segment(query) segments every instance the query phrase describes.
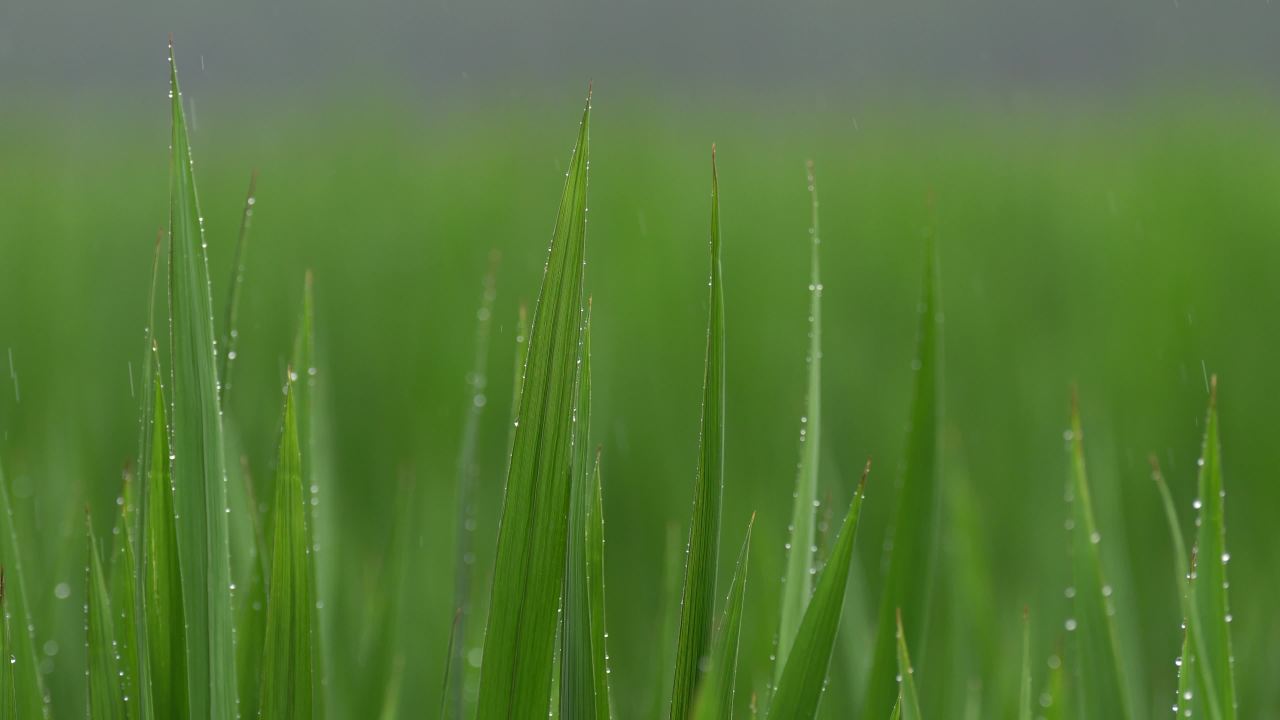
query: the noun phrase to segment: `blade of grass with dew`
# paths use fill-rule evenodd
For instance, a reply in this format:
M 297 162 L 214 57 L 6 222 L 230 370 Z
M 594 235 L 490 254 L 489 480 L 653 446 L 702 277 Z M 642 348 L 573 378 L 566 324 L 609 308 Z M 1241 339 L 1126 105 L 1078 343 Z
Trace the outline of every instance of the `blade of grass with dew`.
M 572 461 L 573 408 L 580 338 L 586 243 L 586 211 L 590 100 L 589 93 L 556 219 L 542 286 L 534 312 L 498 536 L 480 684 L 477 720 L 503 718 L 545 707 L 549 699 L 559 601 L 564 579 L 569 490 Z
M 1085 466 L 1081 421 L 1077 402 L 1073 393 L 1070 440 L 1071 478 L 1067 495 L 1072 509 L 1071 527 L 1075 617 L 1066 621 L 1066 628 L 1075 637 L 1077 682 L 1075 688 L 1079 711 L 1086 717 L 1132 718 L 1132 706 L 1125 690 L 1110 600 L 1111 589 L 1104 579 L 1100 552 L 1101 536 L 1096 526 Z
M 721 720 L 733 717 L 735 688 L 743 610 L 751 536 L 755 518 L 754 513 L 749 522 L 725 601 L 725 606 L 715 634 L 706 677 L 698 689 L 693 715 L 696 720 Z
M 43 681 L 38 666 L 33 620 L 29 609 L 16 527 L 7 482 L 0 468 L 0 566 L 5 569 L 7 586 L 4 613 L 19 629 L 11 638 L 10 652 L 5 655 L 12 672 L 11 681 L 14 686 L 15 703 L 21 718 L 48 718 L 49 712 Z
M 0 720 L 15 720 L 19 719 L 17 704 L 17 690 L 15 679 L 14 663 L 9 660 L 15 657 L 9 610 L 5 595 L 5 583 L 4 568 L 0 566 Z
M 422 511 L 418 504 L 416 485 L 411 474 L 403 473 L 397 484 L 394 519 L 380 581 L 376 584 L 378 601 L 369 605 L 375 616 L 369 620 L 369 625 L 376 627 L 376 637 L 381 639 L 375 643 L 366 643 L 361 655 L 365 662 L 374 665 L 373 676 L 385 678 L 383 690 L 383 714 L 398 717 L 396 709 L 400 706 L 403 665 L 415 638 L 399 630 L 413 623 L 410 613 L 417 606 L 409 602 L 412 589 L 410 580 L 417 557 L 413 551 L 415 547 L 414 519 Z M 389 653 L 380 657 L 368 657 L 369 645 L 388 648 Z M 465 713 L 456 717 L 467 717 Z
M 589 299 L 582 326 L 577 392 L 574 414 L 573 464 L 571 474 L 565 579 L 562 599 L 559 698 L 560 717 L 570 720 L 608 720 L 608 698 L 599 696 L 599 689 L 605 687 L 604 642 L 602 623 L 597 623 L 595 602 L 603 602 L 603 595 L 594 591 L 592 574 L 592 562 L 599 557 L 593 545 L 591 529 L 596 496 L 593 486 L 598 479 L 589 448 L 591 401 L 591 305 Z
M 826 685 L 828 671 L 842 612 L 858 523 L 865 495 L 865 487 L 871 464 L 868 460 L 826 565 L 818 576 L 815 590 L 798 630 L 797 635 L 768 711 L 769 720 L 807 720 L 814 717 Z
M 198 202 L 189 143 L 173 50 L 170 42 L 169 60 L 172 121 L 170 231 L 170 326 L 173 385 L 173 479 L 185 620 L 193 631 L 187 637 L 190 714 L 196 718 L 233 718 L 237 704 L 225 460 L 219 399 L 211 293 L 203 221 Z
M 117 643 L 121 676 L 120 683 L 128 718 L 140 718 L 142 710 L 140 662 L 145 662 L 147 654 L 139 652 L 138 640 L 136 590 L 138 586 L 134 530 L 136 509 L 134 497 L 134 479 L 126 471 L 121 495 L 117 501 L 120 510 L 114 528 L 109 580 L 110 584 L 110 605 L 113 610 L 114 636 Z
M 809 161 L 806 166 L 808 186 L 811 198 L 811 221 L 809 235 L 811 249 L 809 291 L 809 345 L 807 358 L 808 370 L 805 415 L 801 418 L 800 441 L 800 457 L 795 485 L 794 500 L 782 594 L 774 673 L 774 683 L 778 680 L 811 594 L 813 572 L 815 568 L 815 529 L 819 466 L 821 403 L 821 301 L 822 287 L 819 270 L 819 248 L 818 201 L 813 163 Z
M 121 680 L 123 673 L 116 650 L 117 645 L 106 577 L 97 542 L 94 536 L 91 522 L 86 512 L 86 526 L 88 554 L 86 619 L 88 666 L 86 674 L 90 720 L 126 720 L 127 714 Z
M 901 720 L 902 714 L 902 694 L 900 692 L 896 700 L 890 713 L 890 720 Z
M 608 642 L 605 607 L 604 554 L 604 529 L 602 487 L 600 466 L 601 448 L 597 446 L 592 470 L 591 497 L 588 504 L 587 533 L 587 572 L 589 605 L 591 613 L 591 634 L 595 683 L 596 717 L 605 720 L 612 717 L 610 696 Z
M 710 246 L 709 315 L 698 467 L 695 480 L 692 517 L 686 553 L 686 564 L 681 606 L 670 717 L 674 720 L 683 720 L 689 715 L 697 686 L 703 675 L 703 659 L 709 650 L 712 636 L 718 562 L 720 519 L 723 489 L 725 414 L 725 338 L 718 184 L 715 149 L 712 145 L 712 176 Z
M 219 374 L 221 398 L 224 405 L 231 387 L 232 370 L 238 354 L 238 319 L 240 300 L 244 277 L 245 255 L 256 198 L 256 185 L 258 173 L 255 169 L 251 175 L 232 261 L 232 275 L 230 280 L 223 337 L 223 353 L 219 356 L 222 362 Z
M 900 478 L 898 503 L 892 526 L 888 569 L 881 597 L 871 671 L 867 685 L 864 716 L 881 718 L 890 711 L 896 692 L 895 610 L 901 608 L 908 622 L 908 638 L 920 662 L 931 588 L 938 527 L 939 427 L 941 415 L 942 355 L 942 316 L 936 243 L 931 229 L 927 236 L 914 373 L 914 383 L 905 455 Z
M 273 537 L 271 571 L 262 670 L 260 711 L 263 717 L 305 720 L 313 717 L 315 660 L 313 649 L 313 606 L 307 526 L 307 505 L 303 487 L 302 458 L 299 440 L 293 373 L 291 371 L 286 385 L 282 432 L 276 478 L 272 528 Z
M 1032 700 L 1031 636 L 1029 614 L 1029 610 L 1024 607 L 1022 619 L 1022 662 L 1019 687 L 1018 720 L 1032 720 L 1033 707 Z
M 661 633 L 654 645 L 653 681 L 649 685 L 651 691 L 649 707 L 645 717 L 660 717 L 671 699 L 662 691 L 666 685 L 665 681 L 673 670 L 679 615 L 679 597 L 682 567 L 681 560 L 682 539 L 679 524 L 670 521 L 665 528 L 661 589 L 659 618 L 661 623 Z
M 1197 521 L 1196 554 L 1199 559 L 1195 588 L 1196 604 L 1203 641 L 1198 660 L 1211 671 L 1208 678 L 1219 701 L 1224 720 L 1235 720 L 1237 715 L 1230 625 L 1232 618 L 1228 601 L 1228 582 L 1226 570 L 1230 555 L 1226 549 L 1224 516 L 1225 490 L 1223 485 L 1217 402 L 1218 381 L 1215 374 L 1212 379 L 1201 458 L 1198 462 L 1197 497 L 1199 516 Z
M 478 453 L 480 422 L 488 402 L 486 397 L 488 350 L 492 328 L 492 318 L 496 292 L 496 273 L 500 255 L 495 251 L 490 253 L 489 266 L 483 280 L 480 305 L 478 309 L 472 370 L 467 377 L 468 393 L 457 466 L 453 604 L 461 618 L 455 622 L 456 643 L 451 635 L 451 652 L 447 659 L 450 669 L 446 676 L 453 678 L 451 688 L 446 687 L 446 696 L 455 717 L 463 717 L 463 674 L 465 670 L 465 656 L 467 621 L 471 611 L 471 589 L 475 567 L 475 484 L 479 474 Z
M 896 614 L 896 641 L 898 672 L 897 679 L 901 687 L 901 720 L 921 720 L 922 716 L 914 676 L 914 670 L 911 663 L 900 610 Z
M 1149 458 L 1152 469 L 1152 477 L 1159 491 L 1169 527 L 1175 558 L 1175 569 L 1178 582 L 1183 635 L 1181 654 L 1177 661 L 1178 675 L 1177 703 L 1185 718 L 1195 716 L 1190 704 L 1198 701 L 1206 711 L 1203 715 L 1213 720 L 1219 720 L 1223 717 L 1211 663 L 1204 659 L 1204 635 L 1197 606 L 1197 554 L 1193 551 L 1188 565 L 1187 553 L 1173 499 L 1155 456 Z

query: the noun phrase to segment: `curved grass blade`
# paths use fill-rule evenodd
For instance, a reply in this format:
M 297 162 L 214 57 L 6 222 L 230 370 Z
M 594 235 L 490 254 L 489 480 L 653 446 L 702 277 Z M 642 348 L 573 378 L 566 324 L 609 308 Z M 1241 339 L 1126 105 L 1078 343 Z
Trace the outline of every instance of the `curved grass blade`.
M 716 588 L 724 466 L 725 383 L 724 315 L 718 187 L 715 148 L 713 144 L 712 153 L 711 266 L 709 288 L 709 316 L 698 468 L 694 488 L 693 510 L 688 543 L 670 717 L 674 720 L 682 720 L 689 715 L 697 686 L 703 675 L 703 658 L 710 649 Z
M 114 636 L 118 645 L 118 660 L 120 667 L 120 684 L 128 717 L 141 718 L 140 663 L 145 661 L 145 653 L 139 653 L 137 619 L 138 600 L 135 593 L 138 586 L 134 530 L 136 510 L 132 477 L 126 472 L 122 494 L 118 500 L 120 510 L 113 532 L 113 543 L 110 564 L 110 605 L 113 611 Z
M 1067 621 L 1067 629 L 1075 634 L 1077 677 L 1076 689 L 1077 706 L 1083 717 L 1132 718 L 1132 704 L 1125 690 L 1110 600 L 1110 586 L 1104 581 L 1100 547 L 1101 537 L 1096 526 L 1085 466 L 1081 426 L 1078 404 L 1073 393 L 1070 440 L 1071 474 L 1068 496 L 1072 509 L 1071 527 L 1074 585 L 1073 604 L 1076 616 Z
M 811 223 L 809 231 L 811 254 L 809 319 L 808 378 L 805 413 L 801 419 L 800 440 L 800 458 L 795 485 L 793 515 L 783 584 L 774 676 L 774 683 L 778 681 L 811 594 L 813 571 L 815 567 L 815 527 L 818 484 L 821 407 L 821 303 L 822 285 L 819 272 L 819 247 L 818 202 L 813 162 L 806 163 L 808 188 L 811 195 Z
M 1032 696 L 1031 637 L 1029 615 L 1029 610 L 1024 606 L 1022 626 L 1022 665 L 1020 679 L 1020 685 L 1018 709 L 1018 720 L 1032 720 L 1033 715 Z
M 1204 638 L 1197 658 L 1209 671 L 1207 679 L 1215 697 L 1219 699 L 1222 716 L 1225 720 L 1236 720 L 1236 708 L 1230 623 L 1232 618 L 1228 601 L 1228 582 L 1226 572 L 1229 556 L 1226 548 L 1224 514 L 1225 490 L 1223 486 L 1217 403 L 1217 375 L 1211 377 L 1211 389 L 1197 483 L 1199 517 L 1197 523 L 1196 554 L 1199 559 L 1195 590 L 1198 624 Z
M 313 639 L 313 610 L 310 549 L 302 475 L 302 457 L 299 442 L 294 384 L 292 371 L 287 384 L 273 510 L 273 538 L 271 572 L 262 668 L 260 712 L 263 718 L 288 718 L 306 720 L 313 717 L 315 661 Z
M 173 385 L 174 491 L 185 620 L 194 631 L 188 635 L 188 688 L 191 716 L 198 718 L 229 718 L 235 715 L 237 705 L 225 460 L 216 363 L 216 347 L 203 219 L 199 208 L 172 42 L 169 49 L 171 108 L 172 114 L 170 234 L 170 326 Z
M 589 94 L 556 221 L 538 304 L 535 308 L 499 531 L 480 683 L 477 719 L 507 718 L 545 706 L 549 700 L 559 601 L 564 579 L 569 489 L 572 466 L 573 409 L 580 337 L 586 239 L 585 235 L 590 101 Z
M 248 242 L 249 232 L 256 199 L 256 185 L 258 174 L 255 169 L 251 174 L 232 262 L 232 273 L 228 295 L 223 338 L 224 351 L 220 356 L 222 363 L 218 377 L 221 379 L 221 398 L 224 405 L 231 386 L 232 371 L 238 352 L 238 319 L 240 300 L 244 277 L 245 261 L 244 257 Z
M 0 567 L 4 568 L 6 576 L 4 611 L 5 619 L 17 625 L 18 632 L 10 637 L 9 651 L 5 655 L 7 668 L 11 673 L 9 681 L 13 685 L 15 704 L 20 718 L 49 718 L 49 711 L 43 681 L 38 668 L 33 622 L 28 606 L 17 533 L 7 483 L 0 469 Z
M 939 427 L 941 414 L 942 356 L 942 317 L 936 244 L 931 231 L 927 238 L 914 374 L 914 386 L 904 463 L 899 488 L 898 504 L 892 528 L 891 552 L 879 609 L 877 630 L 864 713 L 866 717 L 882 717 L 890 711 L 896 694 L 895 610 L 901 608 L 908 623 L 907 632 L 918 659 L 928 611 L 938 527 Z
M 828 671 L 842 611 L 858 522 L 865 495 L 865 484 L 871 466 L 868 460 L 836 540 L 829 561 L 818 577 L 816 587 L 797 633 L 795 642 L 776 689 L 768 714 L 771 720 L 805 720 L 815 717 L 826 683 Z M 885 716 L 892 709 L 886 707 Z
M 86 512 L 86 523 L 88 552 L 86 621 L 88 661 L 87 680 L 90 720 L 125 720 L 127 716 L 121 679 L 123 671 L 116 650 L 116 641 L 105 572 L 91 523 Z
M 914 679 L 914 670 L 911 664 L 903 626 L 901 610 L 897 610 L 896 615 L 896 637 L 898 672 L 897 679 L 901 687 L 901 720 L 921 720 L 922 714 L 920 709 L 917 691 Z
M 755 517 L 754 513 L 749 523 L 727 595 L 723 614 L 717 627 L 707 674 L 697 693 L 694 716 L 698 720 L 726 720 L 733 717 L 736 676 L 750 542 Z

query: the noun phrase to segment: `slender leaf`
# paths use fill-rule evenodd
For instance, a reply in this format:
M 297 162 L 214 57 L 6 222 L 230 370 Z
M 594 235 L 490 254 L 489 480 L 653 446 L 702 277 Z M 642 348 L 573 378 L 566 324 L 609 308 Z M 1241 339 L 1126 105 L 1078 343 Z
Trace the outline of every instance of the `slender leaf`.
M 919 306 L 919 325 L 914 372 L 914 385 L 904 462 L 899 487 L 899 498 L 892 529 L 888 568 L 880 604 L 876 637 L 864 713 L 867 717 L 882 717 L 890 711 L 896 692 L 895 610 L 901 608 L 907 621 L 907 635 L 910 647 L 916 651 L 918 661 L 927 618 L 937 537 L 939 498 L 938 488 L 942 369 L 942 313 L 935 242 L 931 233 L 927 238 L 922 296 Z
M 0 469 L 0 567 L 5 568 L 6 588 L 4 614 L 19 630 L 11 636 L 10 651 L 5 654 L 11 673 L 10 680 L 14 688 L 15 704 L 20 718 L 48 718 L 49 714 L 43 682 L 37 662 L 34 623 L 29 610 L 17 532 L 7 483 Z
M 17 702 L 17 689 L 15 679 L 15 663 L 10 661 L 17 656 L 12 635 L 9 607 L 5 597 L 5 585 L 4 568 L 0 566 L 0 720 L 15 720 L 19 718 Z
M 170 89 L 172 114 L 170 236 L 170 326 L 173 385 L 173 479 L 185 620 L 194 631 L 187 636 L 187 678 L 191 717 L 199 718 L 233 718 L 237 705 L 225 460 L 216 363 L 217 357 L 203 219 L 198 202 L 173 48 L 170 42 Z
M 251 174 L 232 262 L 232 274 L 230 282 L 223 336 L 223 352 L 220 356 L 222 362 L 219 374 L 221 381 L 221 398 L 224 405 L 231 387 L 232 370 L 238 354 L 239 336 L 238 324 L 239 308 L 245 269 L 245 253 L 247 248 L 250 228 L 256 200 L 257 171 L 255 169 Z
M 801 418 L 800 441 L 800 457 L 795 485 L 793 510 L 783 585 L 775 665 L 774 682 L 779 679 L 812 591 L 812 577 L 815 566 L 815 527 L 818 485 L 821 406 L 821 305 L 822 285 L 819 272 L 819 248 L 818 201 L 813 163 L 807 165 L 808 188 L 811 196 L 811 221 L 809 236 L 811 249 L 809 291 L 809 345 L 807 359 L 808 371 L 805 415 Z
M 110 564 L 110 604 L 113 611 L 114 633 L 121 672 L 120 683 L 128 717 L 141 718 L 140 662 L 145 661 L 146 653 L 139 653 L 137 619 L 138 600 L 135 596 L 138 585 L 134 530 L 136 509 L 132 477 L 126 472 L 122 494 L 117 500 L 120 510 L 113 532 L 113 543 Z
M 669 522 L 665 528 L 660 604 L 659 619 L 661 623 L 661 635 L 655 638 L 653 677 L 651 688 L 649 711 L 645 717 L 660 717 L 671 699 L 662 689 L 673 668 L 680 608 L 679 597 L 682 570 L 681 553 L 684 546 L 679 525 L 675 522 Z
M 897 680 L 901 687 L 901 720 L 920 720 L 922 716 L 914 676 L 914 670 L 910 661 L 908 648 L 903 627 L 901 611 L 896 611 L 896 638 L 898 671 Z
M 865 484 L 871 466 L 868 460 L 836 540 L 829 560 L 818 577 L 816 587 L 797 633 L 796 639 L 776 689 L 768 714 L 771 720 L 806 720 L 814 717 L 826 685 L 828 671 L 840 621 L 853 553 L 855 536 L 865 493 Z M 891 708 L 885 708 L 886 716 Z
M 890 714 L 890 720 L 901 720 L 902 712 L 902 695 L 901 689 L 896 699 Z
M 559 601 L 564 579 L 569 491 L 572 462 L 573 409 L 581 319 L 586 239 L 586 205 L 590 103 L 588 98 L 558 213 L 539 299 L 534 312 L 509 472 L 499 529 L 477 712 L 479 720 L 513 717 L 545 706 L 549 699 Z
M 453 660 L 463 617 L 463 610 L 459 607 L 455 612 L 450 632 L 446 655 L 445 671 L 441 691 L 440 715 L 441 720 L 447 720 L 450 716 L 451 684 L 451 676 L 454 671 Z M 397 715 L 394 709 L 398 707 L 399 701 L 398 687 L 392 688 L 389 682 L 387 701 L 384 705 L 383 717 L 392 718 Z M 397 660 L 402 671 L 403 663 L 403 655 L 398 655 Z M 398 674 L 393 671 L 392 679 L 398 683 Z M 457 707 L 461 708 L 461 700 L 459 696 Z M 451 717 L 461 717 L 456 711 Z M 459 685 L 459 695 L 461 692 L 461 685 Z
M 125 696 L 121 682 L 122 670 L 119 659 L 105 571 L 91 523 L 86 515 L 88 553 L 86 621 L 88 658 L 87 681 L 90 720 L 124 720 L 128 717 L 125 705 Z
M 1024 607 L 1022 625 L 1022 663 L 1019 687 L 1018 720 L 1032 720 L 1033 715 L 1032 696 L 1031 635 L 1028 609 Z
M 600 465 L 601 448 L 597 447 L 592 471 L 591 496 L 588 502 L 586 531 L 587 553 L 586 563 L 587 587 L 591 617 L 591 636 L 595 685 L 596 717 L 602 720 L 607 720 L 612 716 L 610 699 L 608 641 L 605 608 L 604 557 L 604 529 L 602 487 Z
M 703 674 L 704 658 L 710 649 L 717 578 L 720 518 L 723 491 L 725 402 L 725 339 L 718 182 L 715 149 L 713 145 L 710 250 L 709 315 L 698 467 L 694 487 L 693 509 L 687 550 L 670 718 L 682 720 L 689 715 L 695 692 Z
M 727 720 L 733 717 L 735 687 L 750 543 L 755 516 L 753 515 L 747 529 L 727 595 L 722 616 L 717 626 L 707 674 L 697 693 L 694 716 L 698 720 Z

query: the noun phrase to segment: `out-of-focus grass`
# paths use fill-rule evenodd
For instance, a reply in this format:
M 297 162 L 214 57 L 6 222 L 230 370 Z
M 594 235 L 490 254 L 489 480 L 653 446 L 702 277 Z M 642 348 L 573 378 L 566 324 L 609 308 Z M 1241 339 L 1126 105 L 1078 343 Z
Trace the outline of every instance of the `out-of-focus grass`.
M 740 690 L 767 684 L 795 465 L 794 420 L 804 409 L 809 207 L 802 160 L 813 156 L 823 167 L 824 437 L 819 494 L 843 508 L 867 454 L 892 478 L 904 441 L 926 196 L 934 195 L 947 333 L 943 468 L 961 458 L 982 516 L 970 547 L 988 560 L 993 626 L 972 628 L 993 652 L 1019 657 L 1021 606 L 1031 605 L 1034 685 L 1044 688 L 1069 609 L 1062 591 L 1069 581 L 1062 499 L 1063 392 L 1075 380 L 1084 394 L 1090 481 L 1121 618 L 1136 625 L 1135 683 L 1151 707 L 1165 707 L 1176 685 L 1179 610 L 1163 513 L 1146 474 L 1147 452 L 1158 454 L 1180 512 L 1189 518 L 1210 372 L 1224 378 L 1220 420 L 1232 497 L 1229 514 L 1234 652 L 1242 717 L 1279 713 L 1276 605 L 1280 597 L 1268 512 L 1280 499 L 1273 399 L 1280 396 L 1273 360 L 1280 348 L 1280 149 L 1277 108 L 1247 103 L 1164 102 L 1120 111 L 911 108 L 858 115 L 835 108 L 802 116 L 755 101 L 729 108 L 617 107 L 598 94 L 592 162 L 593 438 L 605 446 L 610 682 L 620 708 L 647 703 L 655 668 L 665 527 L 688 522 L 707 311 L 705 144 L 720 144 L 728 374 L 725 517 L 741 518 L 758 509 L 737 681 Z M 453 117 L 384 108 L 263 116 L 203 101 L 191 129 L 214 280 L 228 276 L 248 170 L 261 171 L 242 302 L 235 391 L 227 399 L 251 466 L 268 478 L 278 436 L 279 390 L 299 312 L 296 279 L 314 269 L 319 376 L 330 403 L 333 505 L 343 540 L 328 559 L 345 577 L 330 612 L 349 621 L 335 652 L 352 662 L 340 682 L 356 703 L 379 706 L 386 682 L 360 663 L 389 654 L 372 631 L 400 476 L 416 478 L 414 546 L 437 573 L 408 572 L 418 639 L 405 647 L 405 676 L 403 707 L 433 707 L 453 614 L 450 576 L 456 460 L 469 393 L 475 301 L 492 247 L 502 251 L 487 397 L 500 406 L 485 415 L 478 439 L 476 557 L 490 565 L 506 466 L 508 381 L 517 304 L 534 298 L 545 255 L 546 225 L 564 174 L 563 103 L 499 100 Z M 138 356 L 155 230 L 167 222 L 165 103 L 159 97 L 154 107 L 47 114 L 7 107 L 0 119 L 0 364 L 1 379 L 0 448 L 20 536 L 41 538 L 22 547 L 38 649 L 60 716 L 76 716 L 83 700 L 83 499 L 100 527 L 112 527 L 120 468 L 136 452 L 138 395 L 149 390 Z M 935 658 L 951 657 L 944 613 L 934 613 L 927 656 L 912 655 L 925 708 L 963 706 Z M 867 597 L 879 598 L 881 545 L 893 506 L 887 493 L 866 505 L 856 553 Z M 1014 712 L 1019 664 L 1004 662 L 1010 677 L 983 678 L 983 707 Z M 215 283 L 214 309 L 224 307 L 226 286 Z

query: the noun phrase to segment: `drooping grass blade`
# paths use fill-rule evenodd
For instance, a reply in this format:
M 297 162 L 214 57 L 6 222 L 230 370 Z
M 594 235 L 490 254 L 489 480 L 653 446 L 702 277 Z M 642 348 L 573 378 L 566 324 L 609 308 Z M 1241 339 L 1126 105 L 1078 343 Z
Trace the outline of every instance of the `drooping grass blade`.
M 6 578 L 4 615 L 18 630 L 10 636 L 10 650 L 4 657 L 11 673 L 9 681 L 13 684 L 15 704 L 20 718 L 47 718 L 49 714 L 43 681 L 39 670 L 34 632 L 34 622 L 30 614 L 18 540 L 8 486 L 0 469 L 0 567 L 4 568 Z
M 703 682 L 698 689 L 694 712 L 695 720 L 729 720 L 733 714 L 739 647 L 751 536 L 755 517 L 754 513 L 748 526 L 726 597 L 724 610 L 717 626 L 709 661 L 709 669 Z
M 896 639 L 898 672 L 897 679 L 901 687 L 901 720 L 921 720 L 922 716 L 914 676 L 914 670 L 911 663 L 901 615 L 901 611 L 896 611 Z
M 768 712 L 770 720 L 806 720 L 814 717 L 823 693 L 842 611 L 858 522 L 865 495 L 865 484 L 871 466 L 868 460 L 828 561 L 818 578 L 814 593 L 806 610 Z M 889 714 L 893 702 L 884 714 Z
M 313 637 L 313 609 L 310 548 L 307 527 L 307 502 L 303 487 L 302 458 L 299 442 L 294 384 L 291 373 L 287 383 L 273 508 L 271 573 L 262 668 L 260 711 L 263 717 L 308 720 L 313 717 L 315 665 Z
M 1228 583 L 1226 570 L 1230 555 L 1226 549 L 1224 515 L 1225 493 L 1222 475 L 1217 396 L 1218 383 L 1216 375 L 1211 378 L 1211 388 L 1197 483 L 1199 516 L 1197 521 L 1196 554 L 1199 559 L 1195 590 L 1198 625 L 1203 635 L 1203 642 L 1197 659 L 1209 670 L 1207 681 L 1213 689 L 1212 695 L 1218 699 L 1224 720 L 1236 720 L 1236 705 L 1230 625 L 1232 618 L 1228 601 Z
M 481 674 L 477 719 L 506 718 L 545 707 L 549 699 L 559 600 L 565 573 L 565 550 L 572 452 L 573 412 L 583 296 L 590 100 L 588 96 L 557 217 L 542 286 L 534 313 L 499 531 Z
M 232 270 L 222 339 L 223 351 L 220 357 L 222 363 L 218 376 L 221 381 L 221 401 L 226 404 L 227 395 L 231 388 L 232 370 L 238 354 L 239 336 L 238 321 L 240 300 L 244 277 L 245 258 L 252 218 L 256 201 L 256 185 L 258 173 L 255 169 L 251 174 L 232 262 Z
M 927 238 L 914 374 L 913 397 L 897 508 L 892 527 L 891 551 L 879 608 L 877 631 L 864 711 L 867 717 L 882 717 L 890 711 L 896 695 L 895 610 L 900 608 L 906 618 L 908 642 L 919 655 L 931 588 L 938 522 L 939 426 L 941 415 L 942 351 L 942 313 L 936 243 L 931 232 Z
M 1076 688 L 1077 707 L 1084 717 L 1132 718 L 1132 706 L 1125 690 L 1114 625 L 1110 586 L 1105 583 L 1100 552 L 1101 536 L 1096 526 L 1085 466 L 1082 432 L 1078 404 L 1073 393 L 1070 440 L 1070 458 L 1071 470 L 1067 496 L 1071 506 L 1071 539 L 1074 585 L 1073 605 L 1075 616 L 1067 620 L 1066 629 L 1074 635 L 1076 652 Z
M 809 230 L 810 255 L 809 345 L 807 357 L 808 371 L 805 415 L 801 418 L 800 441 L 800 457 L 795 484 L 793 511 L 783 584 L 774 674 L 774 683 L 779 679 L 811 593 L 813 571 L 815 567 L 815 526 L 818 492 L 820 424 L 821 416 L 821 301 L 822 287 L 819 264 L 819 249 L 818 200 L 813 164 L 811 160 L 807 165 L 808 188 L 811 196 L 811 222 Z
M 712 636 L 718 562 L 720 517 L 723 491 L 725 400 L 724 302 L 721 269 L 721 249 L 718 184 L 715 149 L 713 145 L 710 249 L 711 257 L 709 314 L 698 466 L 695 480 L 692 518 L 688 540 L 670 717 L 674 720 L 684 720 L 690 713 L 695 691 L 703 675 L 703 659 L 709 650 Z
M 191 716 L 198 718 L 229 718 L 235 716 L 237 703 L 225 462 L 216 364 L 217 356 L 203 219 L 198 202 L 188 136 L 171 41 L 169 52 L 172 128 L 170 173 L 169 288 L 173 423 L 173 481 L 185 619 L 192 631 L 188 636 L 187 682 Z
M 88 664 L 86 676 L 88 693 L 90 720 L 126 720 L 125 696 L 121 681 L 123 674 L 116 648 L 116 640 L 105 571 L 91 523 L 86 513 L 87 545 L 88 549 L 86 621 Z

